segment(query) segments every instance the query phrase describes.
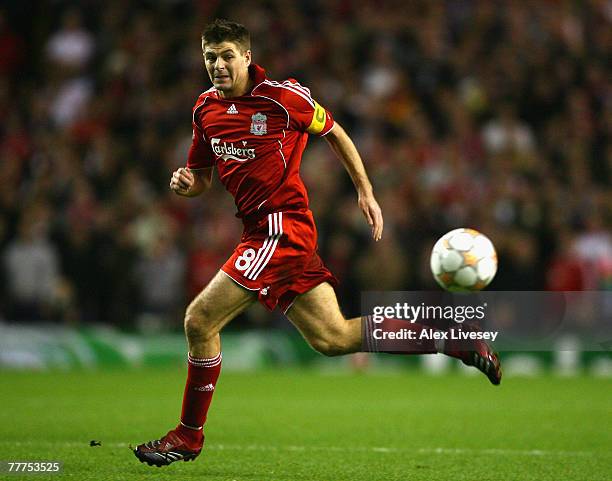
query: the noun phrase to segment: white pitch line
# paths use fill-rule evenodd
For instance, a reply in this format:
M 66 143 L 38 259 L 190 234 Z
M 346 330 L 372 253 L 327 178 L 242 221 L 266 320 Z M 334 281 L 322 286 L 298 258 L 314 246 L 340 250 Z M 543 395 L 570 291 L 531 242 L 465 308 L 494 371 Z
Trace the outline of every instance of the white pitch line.
M 205 450 L 216 450 L 221 451 L 225 450 L 238 451 L 276 451 L 299 452 L 315 451 L 336 452 L 370 452 L 388 454 L 436 454 L 447 455 L 451 454 L 462 455 L 507 455 L 544 457 L 551 456 L 573 457 L 590 456 L 599 456 L 603 453 L 586 451 L 542 450 L 537 449 L 529 450 L 500 449 L 496 448 L 482 449 L 433 447 L 417 448 L 338 446 L 317 446 L 289 445 L 279 446 L 253 444 L 249 445 L 211 444 L 205 445 Z M 73 448 L 84 447 L 89 447 L 88 442 L 66 441 L 53 442 L 49 441 L 32 441 L 20 442 L 0 441 L 0 446 L 4 445 L 16 447 L 22 446 L 27 447 L 37 446 L 46 447 L 69 447 Z M 129 447 L 129 443 L 106 443 L 102 440 L 102 447 L 123 448 Z
M 299 446 L 295 445 L 279 446 L 255 445 L 227 445 L 220 444 L 207 446 L 205 449 L 219 450 L 262 451 L 312 451 L 355 452 L 371 452 L 393 454 L 417 453 L 420 454 L 440 454 L 444 455 L 451 454 L 465 455 L 467 454 L 476 455 L 480 454 L 485 455 L 495 454 L 502 455 L 537 456 L 594 456 L 598 453 L 587 451 L 535 450 L 524 450 L 498 449 L 444 448 L 440 447 L 434 448 L 418 448 L 372 447 L 342 446 Z

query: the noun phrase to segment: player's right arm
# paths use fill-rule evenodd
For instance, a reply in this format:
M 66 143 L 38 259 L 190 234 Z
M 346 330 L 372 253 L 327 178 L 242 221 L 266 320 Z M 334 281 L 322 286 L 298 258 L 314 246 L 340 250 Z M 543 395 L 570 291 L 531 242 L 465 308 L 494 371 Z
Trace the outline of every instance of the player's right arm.
M 192 169 L 182 167 L 174 171 L 170 183 L 170 189 L 178 195 L 189 197 L 194 197 L 199 195 L 209 189 L 212 183 L 212 177 L 213 167 L 210 167 L 198 169 Z

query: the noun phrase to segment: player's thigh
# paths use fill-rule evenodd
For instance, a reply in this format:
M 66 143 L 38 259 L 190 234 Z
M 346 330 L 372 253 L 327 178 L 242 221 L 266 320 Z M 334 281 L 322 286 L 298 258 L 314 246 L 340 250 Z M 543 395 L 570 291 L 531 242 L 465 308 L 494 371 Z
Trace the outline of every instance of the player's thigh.
M 219 271 L 208 284 L 193 300 L 187 308 L 185 321 L 186 329 L 204 329 L 218 332 L 226 324 L 257 300 L 257 293 L 246 289 L 238 285 L 223 272 Z
M 286 314 L 289 319 L 300 331 L 307 340 L 312 341 L 343 337 L 347 334 L 348 323 L 341 312 L 338 303 L 335 292 L 329 283 L 325 282 L 315 287 L 309 291 L 296 297 L 292 305 Z

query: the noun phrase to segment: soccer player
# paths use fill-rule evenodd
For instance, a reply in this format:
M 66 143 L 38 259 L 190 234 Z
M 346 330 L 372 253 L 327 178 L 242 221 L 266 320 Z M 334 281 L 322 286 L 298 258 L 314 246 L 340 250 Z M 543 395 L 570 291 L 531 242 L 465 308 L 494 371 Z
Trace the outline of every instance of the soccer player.
M 210 187 L 214 167 L 223 184 L 233 196 L 245 229 L 241 240 L 228 260 L 186 310 L 185 329 L 188 345 L 188 371 L 179 425 L 160 439 L 137 446 L 133 451 L 140 461 L 159 466 L 182 460 L 192 460 L 198 456 L 204 443 L 203 428 L 220 371 L 222 359 L 219 333 L 226 324 L 257 300 L 270 310 L 279 307 L 314 349 L 325 355 L 338 355 L 360 351 L 362 343 L 362 318 L 345 319 L 339 308 L 333 287 L 337 282 L 317 254 L 317 234 L 306 191 L 299 174 L 301 158 L 309 134 L 324 136 L 352 179 L 358 195 L 358 205 L 371 228 L 373 240 L 380 241 L 383 231 L 383 217 L 361 159 L 351 139 L 327 110 L 313 99 L 309 90 L 294 80 L 270 81 L 261 67 L 252 63 L 249 34 L 243 25 L 223 20 L 217 20 L 205 28 L 202 37 L 204 63 L 213 86 L 199 96 L 193 109 L 193 140 L 185 167 L 174 171 L 169 186 L 176 194 L 187 197 L 197 197 Z M 429 341 L 412 341 L 415 353 L 443 352 L 481 369 L 495 385 L 500 381 L 501 373 L 497 357 L 484 341 L 471 341 L 468 347 Z M 385 328 L 406 328 L 406 322 L 390 320 Z M 412 329 L 424 327 L 413 323 Z

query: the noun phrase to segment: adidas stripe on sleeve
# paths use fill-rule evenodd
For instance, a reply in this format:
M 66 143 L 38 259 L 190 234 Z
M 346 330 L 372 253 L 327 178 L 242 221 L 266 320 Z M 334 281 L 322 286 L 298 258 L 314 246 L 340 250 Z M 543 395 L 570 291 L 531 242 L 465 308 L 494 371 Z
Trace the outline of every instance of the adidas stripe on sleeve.
M 334 122 L 332 114 L 312 98 L 309 89 L 300 85 L 297 81 L 288 80 L 281 83 L 267 80 L 266 82 L 271 86 L 278 88 L 282 93 L 281 97 L 283 105 L 289 114 L 289 126 L 291 129 L 321 136 L 325 135 L 332 129 Z

